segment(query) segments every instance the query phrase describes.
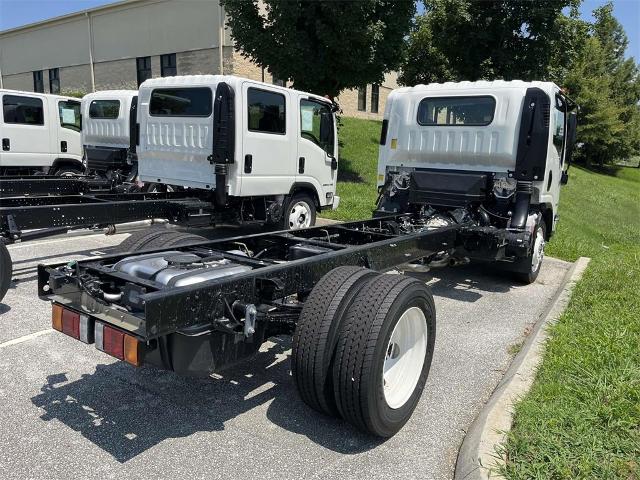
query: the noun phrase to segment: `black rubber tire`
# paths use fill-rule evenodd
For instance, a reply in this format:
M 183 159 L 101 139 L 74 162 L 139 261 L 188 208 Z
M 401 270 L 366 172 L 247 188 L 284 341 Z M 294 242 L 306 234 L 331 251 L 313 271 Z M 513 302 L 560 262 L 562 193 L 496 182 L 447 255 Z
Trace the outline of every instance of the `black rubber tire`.
M 72 167 L 61 167 L 56 170 L 54 175 L 57 176 L 79 176 L 83 175 L 83 170 Z
M 113 249 L 117 253 L 136 252 L 156 248 L 170 247 L 199 242 L 207 240 L 205 238 L 197 235 L 169 230 L 165 227 L 153 227 L 143 230 L 135 232 Z
M 542 259 L 536 271 L 532 271 L 533 253 L 529 256 L 521 259 L 512 264 L 512 275 L 515 280 L 522 284 L 527 285 L 534 283 L 538 277 L 542 266 L 543 261 Z M 535 229 L 534 240 L 539 228 L 540 230 L 541 228 L 543 237 L 546 239 L 546 231 L 545 224 L 542 220 Z
M 0 302 L 2 301 L 8 290 L 11 282 L 13 269 L 13 265 L 11 257 L 7 248 L 5 244 L 0 240 Z
M 332 416 L 338 416 L 333 388 L 333 382 L 331 370 L 333 358 L 344 313 L 363 284 L 378 274 L 370 270 L 359 267 L 345 266 L 336 268 L 327 273 L 314 287 L 305 302 L 293 336 L 291 361 L 293 380 L 303 401 L 312 408 L 322 413 Z
M 290 224 L 289 217 L 292 207 L 299 202 L 304 202 L 308 205 L 311 216 L 311 219 L 309 227 L 315 226 L 317 213 L 316 204 L 312 197 L 305 193 L 297 193 L 285 201 L 285 208 L 283 208 L 283 216 L 281 223 L 282 228 L 288 230 L 294 230 Z
M 342 417 L 361 430 L 376 436 L 387 438 L 397 433 L 410 418 L 418 402 L 427 379 L 433 356 L 436 329 L 433 297 L 428 287 L 419 280 L 401 275 L 380 275 L 372 279 L 362 287 L 345 313 L 333 365 L 333 378 L 336 404 Z M 418 307 L 423 311 L 427 325 L 427 343 L 423 367 L 414 390 L 408 400 L 400 408 L 392 409 L 385 400 L 382 375 L 386 351 L 393 329 L 404 312 L 411 307 Z

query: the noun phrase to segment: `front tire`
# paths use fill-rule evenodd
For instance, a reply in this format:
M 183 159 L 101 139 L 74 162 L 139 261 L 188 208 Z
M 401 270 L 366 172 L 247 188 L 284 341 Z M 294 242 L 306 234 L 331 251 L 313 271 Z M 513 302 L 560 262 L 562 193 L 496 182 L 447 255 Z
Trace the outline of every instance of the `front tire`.
M 0 240 L 0 302 L 2 301 L 8 290 L 11 282 L 13 265 L 11 257 L 9 252 L 5 244 Z
M 313 199 L 307 194 L 303 193 L 299 193 L 292 196 L 286 203 L 283 212 L 283 229 L 296 230 L 303 228 L 314 227 L 316 220 L 316 205 Z
M 55 176 L 66 177 L 72 177 L 79 176 L 83 175 L 83 171 L 79 169 L 72 167 L 59 167 L 55 172 Z
M 419 400 L 428 376 L 432 360 L 435 341 L 435 308 L 432 296 L 427 286 L 418 280 L 400 275 L 379 275 L 364 285 L 347 310 L 334 360 L 333 377 L 336 404 L 342 417 L 363 431 L 381 437 L 391 437 L 401 429 L 411 416 Z
M 530 284 L 535 282 L 540 272 L 544 257 L 544 252 L 546 233 L 545 223 L 542 220 L 537 226 L 534 234 L 532 250 L 530 255 L 515 262 L 513 274 L 516 280 L 526 285 Z

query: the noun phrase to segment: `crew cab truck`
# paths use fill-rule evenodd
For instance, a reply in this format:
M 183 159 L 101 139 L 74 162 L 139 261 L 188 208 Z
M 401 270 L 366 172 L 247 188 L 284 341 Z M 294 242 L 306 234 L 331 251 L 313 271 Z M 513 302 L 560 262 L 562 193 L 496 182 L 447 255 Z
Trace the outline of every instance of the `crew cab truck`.
M 83 118 L 82 139 L 82 145 L 86 166 L 87 173 L 115 180 L 119 183 L 134 183 L 137 176 L 137 159 L 136 155 L 137 133 L 137 106 L 138 90 L 108 90 L 88 94 L 83 97 L 81 109 Z
M 408 421 L 425 386 L 433 356 L 436 330 L 434 300 L 427 286 L 414 278 L 381 272 L 458 263 L 467 258 L 502 262 L 510 267 L 525 264 L 523 281 L 533 282 L 542 261 L 542 242 L 554 229 L 559 182 L 566 176 L 575 130 L 574 104 L 553 84 L 482 82 L 414 87 L 392 92 L 385 111 L 380 150 L 380 198 L 373 218 L 336 225 L 245 236 L 209 241 L 195 235 L 156 229 L 137 232 L 124 241 L 115 255 L 62 264 L 39 266 L 39 296 L 51 300 L 53 328 L 137 367 L 144 363 L 185 375 L 208 375 L 251 357 L 269 335 L 292 334 L 292 377 L 304 402 L 321 413 L 345 419 L 364 431 L 382 437 L 392 436 Z M 146 125 L 142 133 L 176 131 L 171 141 L 185 138 L 183 127 Z M 160 162 L 157 175 L 172 181 L 186 177 L 165 162 Z M 183 105 L 196 100 L 181 92 L 161 92 Z M 235 143 L 244 155 L 257 155 L 257 149 Z M 195 143 L 197 127 L 187 129 L 190 142 Z M 153 96 L 141 94 L 141 106 Z M 193 185 L 204 179 L 193 177 Z
M 254 81 L 239 77 L 203 75 L 149 79 L 141 85 L 139 93 L 139 145 L 137 149 L 139 177 L 142 182 L 181 186 L 192 190 L 211 192 L 216 206 L 234 214 L 237 222 L 256 221 L 279 223 L 286 229 L 314 226 L 317 210 L 338 207 L 339 199 L 335 194 L 337 170 L 337 136 L 334 107 L 327 99 L 307 93 Z
M 31 175 L 35 174 L 68 175 L 81 174 L 84 169 L 82 160 L 80 100 L 73 98 L 55 95 L 0 89 L 0 94 L 2 105 L 2 118 L 0 118 L 0 135 L 2 146 L 0 153 L 0 175 Z

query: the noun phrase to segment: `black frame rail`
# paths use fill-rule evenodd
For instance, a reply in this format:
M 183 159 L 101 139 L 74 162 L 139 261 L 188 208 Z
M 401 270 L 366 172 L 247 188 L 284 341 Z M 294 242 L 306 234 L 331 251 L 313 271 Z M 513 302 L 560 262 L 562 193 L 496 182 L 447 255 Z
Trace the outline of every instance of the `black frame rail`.
M 94 191 L 111 191 L 115 189 L 117 185 L 114 181 L 94 176 L 70 176 L 66 177 L 47 175 L 35 175 L 33 176 L 8 176 L 0 177 L 0 198 L 18 196 L 53 195 L 76 195 L 88 193 Z
M 202 328 L 216 328 L 216 322 L 230 315 L 230 306 L 235 302 L 259 305 L 272 305 L 289 296 L 310 291 L 320 278 L 334 268 L 344 265 L 360 266 L 382 271 L 453 248 L 457 239 L 458 226 L 451 226 L 417 233 L 399 234 L 386 233 L 382 227 L 385 221 L 395 222 L 407 214 L 342 224 L 310 228 L 292 233 L 286 231 L 243 236 L 194 244 L 174 249 L 195 253 L 201 256 L 222 256 L 237 263 L 251 266 L 252 270 L 245 273 L 203 282 L 192 286 L 170 287 L 113 270 L 112 264 L 132 254 L 122 254 L 76 262 L 73 274 L 66 274 L 56 269 L 63 264 L 38 266 L 39 295 L 88 313 L 148 341 L 168 334 Z M 94 297 L 87 292 L 82 279 L 90 277 L 126 286 L 128 298 L 136 298 L 137 308 L 115 307 Z M 269 249 L 285 253 L 291 245 L 310 245 L 327 248 L 324 253 L 283 262 L 238 255 L 228 251 L 248 246 L 254 251 Z M 143 253 L 161 252 L 167 249 L 155 249 Z
M 212 204 L 184 192 L 152 193 L 96 193 L 84 195 L 34 196 L 4 197 L 0 198 L 0 237 L 9 243 L 30 238 L 37 238 L 60 233 L 70 229 L 98 227 L 156 218 L 164 218 L 174 222 L 185 222 L 191 217 L 208 217 L 211 212 Z M 23 232 L 26 230 L 35 230 L 32 232 Z

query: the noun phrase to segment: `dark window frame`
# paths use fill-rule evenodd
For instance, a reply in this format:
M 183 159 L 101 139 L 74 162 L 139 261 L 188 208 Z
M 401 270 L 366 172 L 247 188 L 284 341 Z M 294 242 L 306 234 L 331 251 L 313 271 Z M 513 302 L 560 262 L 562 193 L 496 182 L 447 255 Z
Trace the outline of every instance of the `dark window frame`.
M 248 131 L 255 133 L 259 133 L 271 135 L 278 135 L 287 136 L 287 96 L 283 93 L 278 92 L 271 90 L 255 87 L 247 87 L 247 127 Z M 278 132 L 256 129 L 252 129 L 250 126 L 250 114 L 249 110 L 251 106 L 249 99 L 249 95 L 251 91 L 265 92 L 266 93 L 279 96 L 283 98 L 284 102 L 284 109 L 283 113 L 284 117 L 284 129 L 282 132 Z
M 161 77 L 177 76 L 177 57 L 176 53 L 172 53 L 168 54 L 162 54 L 160 59 L 161 69 Z
M 42 99 L 37 97 L 33 97 L 25 95 L 18 95 L 6 94 L 2 96 L 2 119 L 5 124 L 16 125 L 36 126 L 36 127 L 45 125 L 44 103 Z M 5 114 L 5 100 L 8 98 L 25 98 L 36 101 L 40 103 L 41 117 L 41 123 L 30 123 L 11 121 L 7 121 Z
M 213 112 L 213 103 L 214 95 L 212 89 L 206 86 L 185 86 L 183 87 L 170 87 L 154 88 L 151 92 L 149 99 L 149 116 L 155 117 L 192 118 L 207 118 L 212 116 Z M 162 114 L 152 113 L 152 105 L 154 93 L 158 91 L 167 91 L 170 90 L 206 90 L 208 93 L 209 102 L 208 103 L 208 114 L 190 114 L 192 115 L 184 114 L 179 115 L 171 114 Z
M 489 126 L 493 121 L 495 117 L 495 112 L 497 104 L 495 97 L 488 95 L 463 95 L 459 96 L 437 96 L 425 97 L 420 100 L 416 113 L 416 120 L 419 126 L 438 127 L 466 127 Z M 467 100 L 469 99 L 488 99 L 492 101 L 493 106 L 491 115 L 491 119 L 487 122 L 477 123 L 463 123 L 459 124 L 447 123 L 421 123 L 420 120 L 421 117 L 420 112 L 424 102 L 436 100 Z
M 562 167 L 564 165 L 564 161 L 567 139 L 567 132 L 568 110 L 566 102 L 560 95 L 556 94 L 555 101 L 554 110 L 562 113 L 563 117 L 563 124 L 562 135 L 560 143 L 557 143 L 558 137 L 556 134 L 557 124 L 556 126 L 557 117 L 554 113 L 554 130 L 552 133 L 552 142 L 559 156 L 559 162 Z
M 50 68 L 48 72 L 49 80 L 49 90 L 51 94 L 60 94 L 60 83 L 59 68 Z M 55 84 L 55 89 L 53 88 Z
M 89 118 L 94 119 L 101 119 L 112 120 L 116 119 L 120 117 L 120 110 L 122 105 L 120 100 L 114 99 L 95 99 L 97 100 L 92 100 L 89 106 Z M 97 105 L 100 103 L 118 103 L 118 112 L 116 116 L 92 115 L 92 107 L 94 104 Z
M 137 79 L 138 87 L 146 80 L 152 78 L 152 71 L 151 56 L 146 56 L 144 57 L 136 57 L 136 63 Z M 144 76 L 147 74 L 148 71 L 148 76 Z M 146 66 L 148 62 L 148 67 Z
M 370 105 L 370 109 L 371 113 L 379 113 L 379 99 L 380 85 L 376 84 L 372 84 L 371 92 Z
M 313 103 L 320 106 L 328 109 L 332 116 L 332 127 L 333 129 L 331 137 L 332 137 L 332 143 L 328 144 L 326 149 L 321 143 L 322 139 L 318 138 L 318 142 L 302 135 L 304 131 L 303 132 L 302 125 L 302 121 L 300 121 L 300 138 L 303 138 L 311 142 L 317 146 L 330 156 L 335 156 L 335 126 L 336 120 L 333 115 L 332 108 L 331 104 L 319 100 L 314 98 L 300 98 L 300 117 L 302 117 L 302 113 L 303 109 L 302 106 L 303 102 Z M 319 137 L 321 137 L 321 130 L 322 126 L 320 124 L 320 130 Z
M 366 103 L 367 91 L 367 87 L 366 85 L 363 87 L 359 87 L 357 91 L 357 110 L 359 111 L 366 112 Z
M 33 85 L 34 93 L 44 93 L 44 80 L 43 73 L 42 69 L 37 71 L 33 71 L 32 73 L 33 79 Z
M 60 125 L 62 128 L 66 128 L 76 132 L 80 132 L 82 127 L 81 102 L 73 100 L 59 100 L 58 103 L 58 109 L 60 120 Z M 75 104 L 78 108 L 78 113 L 79 125 L 64 123 L 61 115 L 61 108 L 62 104 Z

